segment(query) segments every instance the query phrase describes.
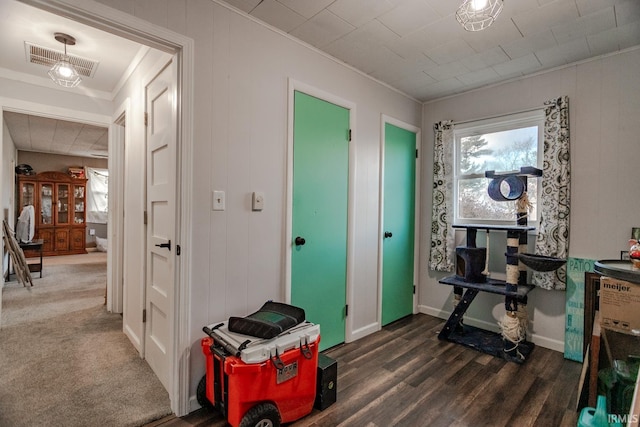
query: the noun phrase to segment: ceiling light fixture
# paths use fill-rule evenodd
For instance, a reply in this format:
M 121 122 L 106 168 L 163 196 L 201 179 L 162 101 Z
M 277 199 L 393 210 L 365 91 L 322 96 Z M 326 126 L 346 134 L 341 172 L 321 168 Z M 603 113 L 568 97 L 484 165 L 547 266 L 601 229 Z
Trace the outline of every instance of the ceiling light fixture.
M 503 7 L 503 0 L 464 0 L 464 1 L 456 12 L 456 20 L 468 31 L 479 31 L 487 28 L 493 23 L 500 13 Z
M 74 37 L 63 33 L 55 33 L 54 36 L 56 40 L 64 44 L 64 54 L 62 58 L 56 62 L 53 67 L 49 70 L 48 74 L 55 83 L 61 86 L 71 88 L 76 87 L 82 80 L 77 71 L 69 60 L 66 49 L 67 45 L 75 45 L 76 41 Z

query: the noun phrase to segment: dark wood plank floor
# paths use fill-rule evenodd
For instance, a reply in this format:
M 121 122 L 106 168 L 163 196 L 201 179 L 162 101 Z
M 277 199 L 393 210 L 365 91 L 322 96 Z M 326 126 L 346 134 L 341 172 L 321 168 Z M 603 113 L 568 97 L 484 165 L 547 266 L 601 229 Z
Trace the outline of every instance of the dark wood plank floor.
M 323 411 L 314 410 L 310 415 L 292 424 L 293 427 L 312 426 L 474 426 L 515 426 L 574 427 L 577 421 L 575 406 L 581 364 L 564 359 L 561 353 L 537 347 L 522 366 L 451 343 L 438 340 L 436 336 L 445 322 L 440 319 L 420 314 L 400 320 L 363 339 L 328 350 L 326 354 L 338 361 L 338 401 Z M 199 410 L 182 418 L 170 416 L 150 424 L 146 427 L 226 426 L 224 419 L 214 411 Z

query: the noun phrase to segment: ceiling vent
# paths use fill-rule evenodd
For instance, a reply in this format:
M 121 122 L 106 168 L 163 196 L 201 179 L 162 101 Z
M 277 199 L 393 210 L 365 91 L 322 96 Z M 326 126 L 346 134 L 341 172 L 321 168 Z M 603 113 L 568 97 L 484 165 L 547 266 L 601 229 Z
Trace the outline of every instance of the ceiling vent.
M 54 50 L 33 44 L 25 41 L 25 50 L 27 62 L 48 67 L 49 69 L 57 62 L 63 58 L 64 52 Z M 86 77 L 93 77 L 98 66 L 99 62 L 92 60 L 71 55 L 66 55 L 69 57 L 69 61 L 76 69 L 79 74 Z

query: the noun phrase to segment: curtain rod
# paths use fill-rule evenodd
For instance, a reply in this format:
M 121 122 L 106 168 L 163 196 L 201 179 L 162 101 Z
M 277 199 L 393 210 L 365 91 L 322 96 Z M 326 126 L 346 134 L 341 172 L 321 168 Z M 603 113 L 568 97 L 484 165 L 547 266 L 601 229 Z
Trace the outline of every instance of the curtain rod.
M 546 107 L 542 106 L 537 106 L 539 107 L 534 107 L 514 112 L 507 113 L 490 116 L 474 119 L 465 120 L 461 121 L 452 121 L 452 125 L 459 125 L 479 121 L 499 118 L 502 117 L 518 114 L 535 111 L 542 110 Z

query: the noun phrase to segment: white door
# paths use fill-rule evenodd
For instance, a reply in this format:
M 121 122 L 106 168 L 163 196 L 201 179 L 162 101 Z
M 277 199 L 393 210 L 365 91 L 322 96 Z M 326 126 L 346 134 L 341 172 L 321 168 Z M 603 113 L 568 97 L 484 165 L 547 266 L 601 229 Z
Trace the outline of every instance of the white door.
M 176 250 L 175 246 L 176 228 L 176 168 L 177 160 L 176 149 L 177 141 L 176 118 L 176 66 L 173 60 L 160 72 L 146 88 L 147 134 L 146 165 L 147 185 L 147 203 L 146 296 L 146 315 L 144 355 L 147 361 L 166 389 L 170 390 L 173 348 L 174 344 L 174 302 Z

